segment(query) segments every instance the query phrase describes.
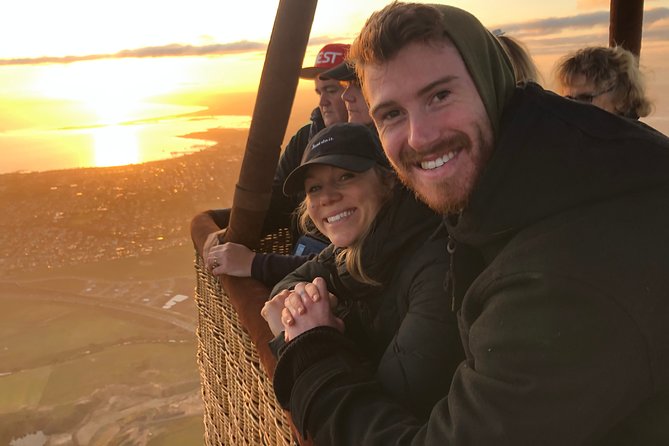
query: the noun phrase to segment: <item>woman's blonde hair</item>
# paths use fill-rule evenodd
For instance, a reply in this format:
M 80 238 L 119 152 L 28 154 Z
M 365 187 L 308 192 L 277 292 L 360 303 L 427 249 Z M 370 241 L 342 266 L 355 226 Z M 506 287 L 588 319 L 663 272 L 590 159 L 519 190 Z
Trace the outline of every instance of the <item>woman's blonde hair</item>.
M 526 46 L 518 40 L 499 32 L 493 33 L 510 59 L 516 80 L 517 84 L 523 84 L 529 82 L 541 83 L 541 77 L 537 68 Z
M 370 233 L 373 225 L 366 227 L 360 236 L 351 246 L 339 249 L 336 255 L 336 263 L 339 265 L 345 265 L 346 269 L 353 278 L 362 283 L 377 286 L 381 284 L 365 273 L 362 264 L 362 247 L 366 239 Z M 388 202 L 392 196 L 396 178 L 394 172 L 378 164 L 376 164 L 371 168 L 376 175 L 385 191 L 382 205 Z M 301 230 L 305 233 L 313 233 L 317 230 L 308 213 L 307 197 L 300 204 L 296 210 L 298 217 L 298 223 Z
M 652 110 L 652 105 L 645 95 L 645 88 L 643 76 L 638 67 L 638 60 L 631 52 L 621 47 L 587 47 L 567 55 L 560 60 L 557 69 L 557 77 L 563 86 L 571 85 L 576 76 L 582 75 L 600 91 L 611 89 L 617 114 L 624 116 L 637 118 L 647 116 Z

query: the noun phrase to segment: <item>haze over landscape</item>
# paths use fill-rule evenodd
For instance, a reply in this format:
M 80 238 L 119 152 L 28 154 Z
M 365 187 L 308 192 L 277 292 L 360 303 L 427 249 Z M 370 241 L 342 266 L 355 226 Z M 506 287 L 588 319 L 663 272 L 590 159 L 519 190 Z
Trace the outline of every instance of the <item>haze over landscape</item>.
M 258 83 L 278 0 L 235 2 L 192 0 L 188 6 L 125 0 L 110 2 L 23 0 L 4 8 L 0 40 L 13 43 L 0 48 L 0 306 L 0 444 L 25 445 L 93 444 L 202 445 L 202 412 L 196 356 L 193 251 L 188 232 L 189 219 L 203 209 L 229 206 L 239 170 Z M 527 44 L 543 75 L 544 87 L 554 89 L 553 68 L 556 60 L 565 53 L 586 45 L 607 45 L 609 0 L 558 2 L 463 0 L 446 2 L 474 12 L 489 29 L 501 29 Z M 667 135 L 669 126 L 669 0 L 646 0 L 641 62 L 655 110 L 645 121 Z M 304 64 L 311 65 L 319 48 L 328 41 L 350 42 L 369 14 L 388 2 L 343 0 L 319 3 Z M 316 101 L 312 82 L 300 81 L 286 140 L 305 122 Z

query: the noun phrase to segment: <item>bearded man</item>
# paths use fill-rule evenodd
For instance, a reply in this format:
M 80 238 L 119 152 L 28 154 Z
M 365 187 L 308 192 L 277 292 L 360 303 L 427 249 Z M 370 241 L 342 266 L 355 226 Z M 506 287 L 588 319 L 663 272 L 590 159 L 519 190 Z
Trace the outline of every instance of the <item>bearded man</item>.
M 669 229 L 669 140 L 657 131 L 588 105 L 562 98 L 532 83 L 517 88 L 509 61 L 493 36 L 471 15 L 452 6 L 393 3 L 370 17 L 350 51 L 385 152 L 404 183 L 443 217 L 450 236 L 451 267 L 444 296 L 456 311 L 466 356 L 456 371 L 448 390 L 426 421 L 418 418 L 384 393 L 351 344 L 333 325 L 317 318 L 321 298 L 309 299 L 294 293 L 286 300 L 283 319 L 291 340 L 281 353 L 274 380 L 277 397 L 290 410 L 296 425 L 319 445 L 669 445 Z

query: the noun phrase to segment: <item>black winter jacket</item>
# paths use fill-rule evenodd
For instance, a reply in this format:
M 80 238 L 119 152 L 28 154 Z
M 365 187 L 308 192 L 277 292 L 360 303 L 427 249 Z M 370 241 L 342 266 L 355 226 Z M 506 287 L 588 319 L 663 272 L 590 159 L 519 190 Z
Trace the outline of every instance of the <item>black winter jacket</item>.
M 313 136 L 325 127 L 319 108 L 315 108 L 310 117 L 310 123 L 300 128 L 290 140 L 280 157 L 272 184 L 272 189 L 269 207 L 263 225 L 263 234 L 268 234 L 280 228 L 289 227 L 295 239 L 298 235 L 297 223 L 292 219 L 293 212 L 304 197 L 296 195 L 286 197 L 283 193 L 283 184 L 286 178 L 300 163 L 308 142 Z M 206 211 L 212 218 L 219 228 L 228 227 L 230 208 Z
M 379 286 L 365 285 L 354 279 L 342 265 L 337 266 L 335 259 L 336 250 L 332 244 L 322 252 L 317 259 L 308 262 L 277 284 L 272 293 L 291 288 L 298 282 L 311 281 L 316 277 L 323 277 L 327 282 L 328 290 L 337 296 L 339 304 L 336 313 L 345 321 L 346 335 L 358 354 L 374 370 L 381 387 L 396 400 L 418 416 L 426 418 L 435 402 L 447 391 L 450 381 L 443 378 L 451 375 L 464 356 L 454 313 L 450 311 L 450 303 L 443 294 L 443 277 L 448 269 L 447 238 L 444 228 L 434 233 L 441 225 L 440 218 L 401 186 L 397 186 L 392 200 L 377 214 L 372 231 L 362 247 L 362 262 L 364 271 L 383 285 Z M 335 330 L 321 329 L 319 337 L 338 339 L 340 333 Z M 301 409 L 293 411 L 293 417 L 303 418 L 307 414 Z M 278 381 L 274 384 L 279 388 L 284 384 Z M 290 342 L 286 349 L 293 348 Z
M 343 337 L 330 336 L 326 343 L 308 331 L 294 341 L 294 348 L 280 359 L 274 380 L 290 384 L 276 390 L 281 401 L 300 415 L 293 418 L 300 430 L 310 432 L 318 445 L 567 445 L 669 445 L 669 178 L 669 140 L 657 132 L 594 107 L 565 100 L 532 84 L 516 91 L 503 116 L 494 153 L 473 192 L 468 206 L 461 214 L 447 219 L 453 255 L 448 294 L 457 309 L 467 360 L 457 369 L 449 392 L 435 406 L 427 423 L 416 418 L 389 397 Z

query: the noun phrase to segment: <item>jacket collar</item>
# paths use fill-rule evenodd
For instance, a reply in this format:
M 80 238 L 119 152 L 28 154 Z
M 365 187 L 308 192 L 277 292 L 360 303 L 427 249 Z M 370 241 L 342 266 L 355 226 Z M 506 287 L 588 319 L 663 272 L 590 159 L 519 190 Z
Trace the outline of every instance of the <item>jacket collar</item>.
M 442 226 L 440 217 L 424 204 L 415 198 L 414 194 L 403 186 L 397 185 L 393 192 L 393 197 L 379 212 L 374 221 L 372 229 L 362 248 L 362 263 L 366 273 L 371 277 L 383 284 L 387 284 L 395 272 L 395 265 L 402 259 L 409 255 Z M 331 271 L 331 281 L 337 290 L 336 295 L 347 295 L 363 299 L 370 295 L 378 292 L 378 287 L 360 283 L 349 274 L 344 265 L 338 265 L 335 270 Z

